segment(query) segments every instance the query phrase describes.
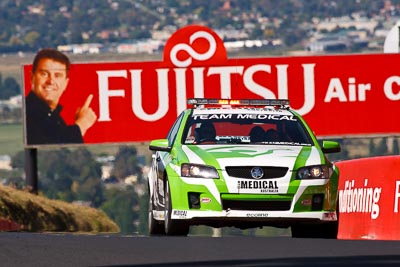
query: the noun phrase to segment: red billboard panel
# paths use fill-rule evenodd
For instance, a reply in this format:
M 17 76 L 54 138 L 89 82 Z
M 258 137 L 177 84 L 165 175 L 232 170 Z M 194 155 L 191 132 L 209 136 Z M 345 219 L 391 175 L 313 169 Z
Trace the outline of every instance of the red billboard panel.
M 186 100 L 193 97 L 243 99 L 256 98 L 289 99 L 291 107 L 303 115 L 318 137 L 362 136 L 376 134 L 400 134 L 400 125 L 395 117 L 400 98 L 400 54 L 375 54 L 285 57 L 227 58 L 226 50 L 221 39 L 211 29 L 201 26 L 193 25 L 178 30 L 166 43 L 162 62 L 123 62 L 79 63 L 71 65 L 68 84 L 58 103 L 63 107 L 61 116 L 67 125 L 73 125 L 75 121 L 76 111 L 83 106 L 89 95 L 94 96 L 88 105 L 95 115 L 95 121 L 82 137 L 85 144 L 142 142 L 157 138 L 164 138 L 176 117 L 187 107 Z M 31 90 L 31 75 L 32 65 L 24 65 L 25 97 Z M 30 129 L 25 127 L 25 145 L 30 146 L 39 145 L 35 141 L 29 142 Z M 25 121 L 29 120 L 29 115 L 25 107 Z M 40 144 L 53 144 L 53 141 L 45 141 Z

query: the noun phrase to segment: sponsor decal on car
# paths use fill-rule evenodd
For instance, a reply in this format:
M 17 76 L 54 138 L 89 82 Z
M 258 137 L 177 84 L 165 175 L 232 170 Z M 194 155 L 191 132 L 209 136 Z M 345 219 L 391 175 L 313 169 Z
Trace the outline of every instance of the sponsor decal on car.
M 246 119 L 265 120 L 281 120 L 296 121 L 296 118 L 292 115 L 286 115 L 266 114 L 194 114 L 193 116 L 194 120 L 203 120 L 234 119 Z
M 278 184 L 277 186 L 277 181 L 257 181 L 251 180 L 253 181 L 238 181 L 238 189 L 258 189 L 263 193 L 275 193 L 279 191 Z
M 269 214 L 267 213 L 248 213 L 247 212 L 246 217 L 257 218 L 264 218 L 269 217 Z
M 174 216 L 178 216 L 182 218 L 186 218 L 187 216 L 187 211 L 185 210 L 174 210 L 173 213 Z
M 204 203 L 211 203 L 212 202 L 211 198 L 206 197 L 202 197 L 204 198 L 201 198 L 201 202 Z

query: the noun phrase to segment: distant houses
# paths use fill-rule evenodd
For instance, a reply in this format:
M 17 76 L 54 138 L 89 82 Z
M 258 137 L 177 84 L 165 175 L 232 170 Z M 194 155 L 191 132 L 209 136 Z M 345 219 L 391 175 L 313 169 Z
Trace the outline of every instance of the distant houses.
M 149 54 L 162 53 L 164 47 L 167 40 L 143 39 L 138 40 L 131 40 L 116 44 L 106 45 L 95 43 L 73 44 L 65 45 L 61 45 L 57 47 L 58 50 L 66 53 L 79 54 L 98 54 L 102 52 L 111 52 L 123 54 L 139 54 L 144 53 Z M 228 51 L 230 50 L 235 51 L 246 48 L 257 48 L 265 46 L 279 46 L 282 44 L 282 40 L 278 39 L 270 41 L 262 40 L 255 40 L 243 39 L 245 40 L 227 41 L 224 42 L 225 46 Z M 227 35 L 223 35 L 220 37 L 224 37 Z
M 320 53 L 328 52 L 353 51 L 369 48 L 382 49 L 383 52 L 383 47 L 376 46 L 375 43 L 383 43 L 383 41 L 386 37 L 388 30 L 396 22 L 391 20 L 383 22 L 381 17 L 369 18 L 356 13 L 355 13 L 350 16 L 331 18 L 319 21 L 320 20 L 313 21 L 313 31 L 310 35 L 309 41 L 305 45 L 305 51 Z
M 61 45 L 57 47 L 58 50 L 66 53 L 79 54 L 98 54 L 102 52 L 112 52 L 133 54 L 142 53 L 146 53 L 151 54 L 156 53 L 162 51 L 164 43 L 157 40 L 148 39 L 144 40 L 136 40 L 126 41 L 122 43 L 106 45 L 106 44 L 93 43 L 73 44 Z
M 116 51 L 119 53 L 127 53 L 131 54 L 144 53 L 152 54 L 161 52 L 162 51 L 164 46 L 164 42 L 159 40 L 147 39 L 143 40 L 134 40 L 125 42 L 120 44 L 116 46 Z
M 11 97 L 7 100 L 0 100 L 0 113 L 4 113 L 3 112 L 19 108 L 23 107 L 22 106 L 22 95 L 17 95 L 12 97 Z
M 104 49 L 104 45 L 99 43 L 85 43 L 81 44 L 73 44 L 61 45 L 57 47 L 57 51 L 58 50 L 65 53 L 82 54 L 99 54 Z
M 12 170 L 11 161 L 11 156 L 7 155 L 0 155 L 0 170 L 10 170 L 8 171 Z
M 369 44 L 369 40 L 365 34 L 364 36 L 365 31 L 350 31 L 344 30 L 334 34 L 326 34 L 310 42 L 306 46 L 306 50 L 313 52 L 338 52 L 348 50 L 357 50 L 367 48 Z
M 394 21 L 387 21 L 384 23 L 378 18 L 373 19 L 364 17 L 357 14 L 350 16 L 320 20 L 316 19 L 304 26 L 308 29 L 308 41 L 304 43 L 304 51 L 323 53 L 358 50 L 367 48 L 374 43 L 383 41 L 390 27 L 394 26 Z M 162 30 L 156 30 L 151 33 L 152 37 L 148 39 L 128 40 L 120 43 L 106 44 L 95 43 L 75 44 L 70 44 L 58 46 L 58 50 L 65 52 L 76 54 L 97 54 L 103 52 L 111 52 L 125 54 L 136 54 L 145 53 L 149 54 L 162 53 L 165 44 L 177 28 L 172 26 L 167 26 Z M 224 42 L 225 46 L 228 51 L 237 51 L 243 49 L 269 47 L 280 47 L 284 45 L 284 41 L 278 37 L 269 40 L 261 39 L 251 39 L 245 30 L 229 29 L 215 29 L 215 31 Z

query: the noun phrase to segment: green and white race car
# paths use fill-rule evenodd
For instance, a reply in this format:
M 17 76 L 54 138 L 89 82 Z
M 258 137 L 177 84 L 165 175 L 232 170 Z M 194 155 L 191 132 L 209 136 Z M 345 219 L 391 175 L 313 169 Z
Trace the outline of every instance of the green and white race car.
M 191 225 L 205 225 L 213 227 L 222 227 L 231 226 L 243 229 L 256 227 L 269 226 L 291 228 L 292 237 L 313 237 L 336 238 L 338 223 L 336 208 L 339 170 L 326 158 L 325 153 L 340 152 L 340 145 L 335 141 L 326 141 L 318 142 L 312 131 L 301 116 L 289 107 L 289 100 L 249 100 L 203 99 L 196 98 L 187 100 L 193 107 L 182 112 L 171 128 L 166 139 L 152 140 L 148 148 L 154 152 L 151 169 L 148 176 L 149 188 L 149 234 L 187 235 Z

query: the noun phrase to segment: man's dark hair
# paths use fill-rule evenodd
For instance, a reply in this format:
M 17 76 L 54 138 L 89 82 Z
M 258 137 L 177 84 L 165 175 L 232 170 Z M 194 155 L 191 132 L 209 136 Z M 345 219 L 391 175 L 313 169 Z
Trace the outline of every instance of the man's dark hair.
M 37 67 L 41 59 L 48 58 L 66 65 L 66 68 L 67 76 L 70 69 L 70 61 L 68 57 L 66 55 L 59 51 L 55 49 L 51 48 L 45 48 L 41 50 L 36 54 L 36 55 L 33 62 L 32 73 L 36 73 Z

